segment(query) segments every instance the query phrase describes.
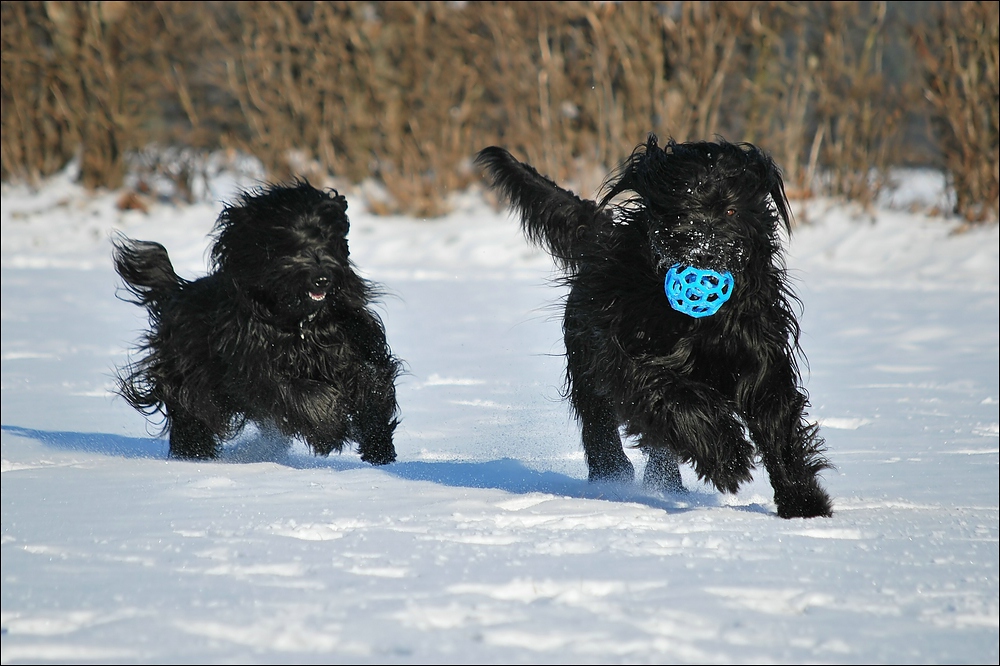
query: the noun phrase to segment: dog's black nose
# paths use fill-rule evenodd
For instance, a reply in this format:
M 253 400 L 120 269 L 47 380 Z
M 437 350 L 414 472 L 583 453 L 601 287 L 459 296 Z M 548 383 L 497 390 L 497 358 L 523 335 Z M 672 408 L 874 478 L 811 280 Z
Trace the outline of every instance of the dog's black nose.
M 331 281 L 328 276 L 318 276 L 312 279 L 312 285 L 316 290 L 320 291 L 324 291 L 328 289 L 330 285 Z
M 718 258 L 715 254 L 704 251 L 697 251 L 690 254 L 689 258 L 692 266 L 705 267 L 709 267 L 713 265 L 717 262 Z

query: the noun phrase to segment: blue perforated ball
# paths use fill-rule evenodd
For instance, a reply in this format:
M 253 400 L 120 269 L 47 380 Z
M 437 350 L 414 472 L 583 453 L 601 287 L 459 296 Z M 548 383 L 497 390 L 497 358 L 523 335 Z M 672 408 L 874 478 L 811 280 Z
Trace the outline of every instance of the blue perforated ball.
M 683 268 L 678 263 L 668 270 L 665 280 L 665 292 L 672 308 L 691 317 L 699 318 L 714 315 L 731 296 L 734 283 L 732 275 L 728 271 L 721 273 L 708 269 L 700 269 L 689 266 Z

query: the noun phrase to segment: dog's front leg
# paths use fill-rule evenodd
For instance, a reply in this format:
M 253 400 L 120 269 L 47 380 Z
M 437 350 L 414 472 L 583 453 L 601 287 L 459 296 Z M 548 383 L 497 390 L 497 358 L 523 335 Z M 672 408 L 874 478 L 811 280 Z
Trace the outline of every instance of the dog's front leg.
M 384 465 L 396 461 L 396 453 L 392 439 L 396 424 L 395 420 L 387 420 L 383 418 L 378 418 L 366 425 L 364 431 L 359 437 L 359 446 L 358 450 L 362 461 L 375 465 Z
M 347 425 L 347 413 L 345 407 L 345 397 L 335 387 L 319 381 L 307 379 L 298 379 L 289 382 L 280 388 L 275 400 L 275 409 L 271 419 L 279 429 L 289 436 L 302 436 L 311 449 L 316 455 L 327 456 L 333 451 L 341 451 L 346 437 Z
M 181 410 L 168 406 L 166 411 L 169 419 L 169 455 L 172 457 L 190 459 L 211 459 L 218 457 L 218 446 L 215 436 L 209 427 L 195 417 Z
M 351 434 L 358 443 L 358 449 L 362 460 L 373 465 L 384 465 L 396 461 L 396 453 L 393 443 L 393 434 L 397 424 L 396 414 L 397 410 L 394 385 L 394 373 L 388 371 L 381 378 L 374 372 L 371 385 L 364 391 L 355 419 L 355 432 Z
M 715 389 L 653 362 L 647 363 L 637 362 L 632 365 L 632 373 L 622 391 L 626 398 L 621 407 L 627 415 L 628 434 L 641 436 L 645 449 L 650 453 L 649 482 L 665 490 L 671 490 L 670 484 L 679 484 L 679 470 L 675 471 L 670 454 L 657 449 L 668 446 L 679 460 L 693 465 L 699 478 L 710 482 L 723 492 L 735 493 L 740 485 L 752 478 L 753 447 L 744 434 L 742 425 L 734 414 L 734 404 Z
M 784 518 L 828 516 L 832 515 L 832 502 L 825 490 L 818 484 L 817 473 L 831 466 L 824 456 L 824 442 L 818 434 L 818 425 L 807 423 L 804 412 L 807 402 L 805 395 L 795 387 L 790 377 L 776 377 L 772 374 L 767 382 L 749 395 L 754 396 L 745 407 L 745 417 L 752 436 L 760 452 L 772 484 L 778 515 Z

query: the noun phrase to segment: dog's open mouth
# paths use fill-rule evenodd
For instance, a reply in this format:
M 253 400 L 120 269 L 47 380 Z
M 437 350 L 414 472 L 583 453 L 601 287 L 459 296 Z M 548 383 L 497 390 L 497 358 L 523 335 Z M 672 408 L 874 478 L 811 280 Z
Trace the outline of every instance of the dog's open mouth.
M 310 299 L 314 302 L 321 302 L 325 300 L 332 287 L 332 279 L 326 275 L 313 276 L 307 288 L 307 292 Z

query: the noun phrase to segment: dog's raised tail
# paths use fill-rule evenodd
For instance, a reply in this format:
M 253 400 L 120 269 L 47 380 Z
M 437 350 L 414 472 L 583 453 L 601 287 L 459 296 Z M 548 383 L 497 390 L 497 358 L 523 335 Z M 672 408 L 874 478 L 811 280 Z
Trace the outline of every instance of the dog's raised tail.
M 165 248 L 159 243 L 147 241 L 137 241 L 120 235 L 113 239 L 114 250 L 113 255 L 115 269 L 124 281 L 128 291 L 136 297 L 136 304 L 156 307 L 164 298 L 176 292 L 186 281 L 176 274 Z
M 572 268 L 582 255 L 585 243 L 593 237 L 600 210 L 595 202 L 582 199 L 540 174 L 531 166 L 516 160 L 506 149 L 490 146 L 477 153 L 476 162 L 489 175 L 493 186 L 520 215 L 522 229 L 529 240 L 545 249 L 564 267 Z

